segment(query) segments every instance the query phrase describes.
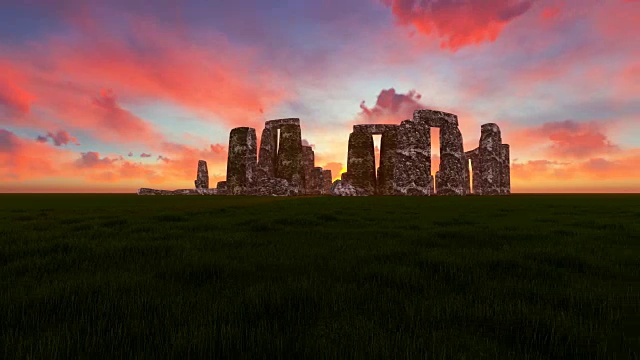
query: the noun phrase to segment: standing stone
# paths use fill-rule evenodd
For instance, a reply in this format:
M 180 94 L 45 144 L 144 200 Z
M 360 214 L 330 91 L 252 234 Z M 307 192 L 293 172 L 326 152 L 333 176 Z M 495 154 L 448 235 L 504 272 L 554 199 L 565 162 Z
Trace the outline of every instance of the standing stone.
M 302 142 L 300 125 L 292 124 L 285 124 L 280 127 L 280 138 L 279 140 L 276 169 L 276 177 L 287 180 L 290 186 L 300 190 L 303 185 L 302 150 Z
M 273 178 L 275 175 L 277 144 L 277 129 L 273 128 L 273 129 L 265 126 L 262 133 L 257 171 L 256 179 Z
M 294 196 L 299 195 L 297 189 L 292 189 L 288 181 L 284 179 L 274 178 L 264 178 L 259 180 L 255 186 L 254 194 L 258 196 Z
M 405 120 L 400 125 L 398 129 L 394 177 L 394 192 L 398 195 L 427 196 L 432 194 L 431 158 L 430 129 L 427 125 L 409 120 Z
M 194 181 L 196 190 L 197 189 L 208 189 L 209 187 L 209 178 L 208 173 L 207 162 L 203 160 L 199 160 L 198 162 L 197 175 L 197 179 Z
M 502 169 L 501 162 L 502 143 L 500 130 L 497 124 L 491 123 L 481 125 L 481 136 L 479 146 L 480 170 L 480 179 L 481 195 L 500 195 L 501 173 Z
M 390 128 L 383 132 L 381 138 L 380 165 L 378 169 L 377 190 L 379 195 L 394 195 L 395 165 L 396 167 L 396 156 L 398 141 L 398 136 L 397 125 L 396 127 Z
M 251 193 L 254 182 L 254 175 L 256 170 L 257 154 L 255 129 L 246 127 L 240 127 L 231 130 L 229 141 L 229 147 L 227 167 L 227 193 L 230 195 L 246 195 Z
M 219 181 L 216 186 L 217 194 L 220 195 L 227 195 L 227 182 L 225 181 Z
M 307 194 L 312 195 L 321 195 L 323 192 L 323 183 L 324 179 L 323 175 L 323 171 L 321 167 L 314 167 L 311 171 L 308 180 Z
M 465 159 L 462 135 L 457 125 L 449 123 L 444 123 L 440 128 L 440 161 L 439 178 L 436 182 L 436 193 L 439 195 L 466 195 L 466 188 L 465 181 L 466 177 L 465 172 L 467 168 L 464 163 Z
M 331 193 L 332 181 L 332 175 L 331 170 L 324 170 L 322 171 L 323 177 L 323 181 L 322 194 L 323 194 L 327 195 Z
M 374 150 L 373 136 L 365 132 L 352 132 L 349 137 L 347 169 L 348 169 L 348 182 L 357 190 L 359 194 L 366 195 L 374 195 L 376 187 L 375 159 Z
M 304 183 L 305 192 L 309 193 L 313 190 L 314 186 L 312 178 L 312 172 L 314 168 L 315 164 L 314 159 L 314 154 L 313 150 L 311 146 L 306 146 L 302 145 L 302 164 Z
M 510 180 L 510 145 L 506 144 L 501 144 L 501 171 L 500 194 L 507 195 L 511 193 Z

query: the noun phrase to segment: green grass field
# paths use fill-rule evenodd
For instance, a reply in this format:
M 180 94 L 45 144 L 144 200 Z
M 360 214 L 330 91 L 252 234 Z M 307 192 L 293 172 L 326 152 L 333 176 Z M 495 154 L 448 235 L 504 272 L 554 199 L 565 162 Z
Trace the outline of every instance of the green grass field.
M 290 358 L 566 359 L 577 358 L 637 359 L 640 354 L 640 195 L 516 195 L 504 197 L 390 197 L 348 198 L 206 197 L 192 196 L 161 197 L 128 195 L 4 194 L 0 196 L 0 358 L 7 358 L 236 358 L 259 359 Z

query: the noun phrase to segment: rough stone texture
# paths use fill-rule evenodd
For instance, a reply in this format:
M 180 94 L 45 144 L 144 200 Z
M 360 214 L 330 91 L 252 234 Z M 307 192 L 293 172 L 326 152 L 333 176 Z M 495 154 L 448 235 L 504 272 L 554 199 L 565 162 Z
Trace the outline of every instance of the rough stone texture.
M 271 120 L 265 122 L 265 128 L 274 129 L 278 129 L 285 125 L 296 125 L 300 128 L 300 119 L 298 118 L 285 118 L 281 119 L 277 119 Z
M 348 182 L 341 180 L 336 180 L 333 184 L 331 188 L 331 194 L 335 196 L 358 196 L 359 194 L 358 190 Z
M 138 195 L 173 195 L 173 191 L 165 190 L 161 190 L 146 188 L 139 188 L 137 192 Z
M 498 125 L 491 123 L 481 125 L 481 136 L 479 144 L 479 179 L 480 181 L 479 186 L 481 191 L 477 194 L 484 195 L 499 195 L 501 182 L 501 157 L 502 147 L 501 134 Z
M 216 188 L 218 194 L 221 195 L 227 195 L 227 182 L 225 181 L 221 181 L 217 183 Z
M 218 195 L 217 189 L 186 189 L 168 190 L 164 190 L 145 188 L 140 188 L 137 192 L 138 195 Z
M 449 122 L 440 127 L 440 160 L 439 177 L 436 182 L 436 193 L 439 195 L 465 195 L 467 186 L 465 182 L 466 177 L 465 172 L 466 167 L 464 162 L 466 158 L 464 154 L 462 135 L 457 125 L 453 125 Z
M 348 183 L 357 189 L 359 194 L 368 195 L 374 195 L 376 187 L 376 182 L 374 146 L 372 135 L 364 132 L 352 132 L 349 137 L 347 166 L 348 172 Z
M 353 132 L 362 132 L 373 135 L 379 135 L 383 134 L 388 131 L 397 129 L 398 125 L 394 124 L 362 124 L 358 125 L 353 125 Z
M 278 178 L 264 178 L 257 183 L 253 193 L 254 195 L 263 196 L 295 196 L 300 195 L 299 188 L 291 186 L 287 180 Z
M 197 177 L 195 181 L 194 181 L 196 190 L 197 189 L 208 189 L 209 187 L 209 178 L 208 173 L 207 162 L 203 160 L 199 160 L 198 163 L 197 173 Z
M 315 167 L 311 170 L 309 179 L 308 186 L 305 192 L 310 195 L 321 195 L 323 192 L 323 181 L 324 183 L 323 171 L 321 167 Z
M 302 164 L 304 184 L 304 188 L 306 193 L 313 191 L 314 187 L 312 176 L 312 172 L 315 166 L 314 158 L 314 154 L 313 150 L 311 146 L 306 146 L 302 145 Z
M 254 175 L 256 171 L 257 160 L 256 137 L 255 129 L 246 127 L 239 127 L 231 130 L 229 141 L 229 149 L 227 165 L 227 193 L 230 195 L 245 195 L 251 193 L 254 183 Z
M 277 158 L 276 171 L 276 177 L 287 180 L 292 191 L 299 192 L 303 185 L 302 148 L 301 129 L 299 125 L 293 124 L 285 124 L 280 127 L 280 135 Z
M 510 145 L 506 144 L 501 144 L 501 167 L 500 194 L 505 195 L 510 194 L 511 187 L 510 186 Z
M 423 124 L 405 119 L 399 126 L 397 136 L 397 146 L 395 162 L 394 180 L 394 194 L 399 195 L 424 196 L 432 195 L 432 191 L 430 131 L 429 127 Z
M 273 129 L 266 127 L 262 130 L 259 157 L 256 174 L 256 181 L 259 181 L 259 179 L 275 177 L 275 172 L 277 152 L 277 129 Z
M 437 127 L 441 128 L 447 125 L 458 127 L 458 120 L 456 115 L 440 111 L 424 109 L 425 110 L 418 110 L 414 111 L 413 116 L 413 121 L 423 124 L 430 127 Z
M 331 193 L 332 181 L 333 180 L 331 170 L 322 170 L 323 178 L 322 194 L 323 194 L 327 195 Z
M 341 175 L 341 176 L 340 180 L 344 181 L 348 181 L 348 177 L 349 178 L 348 172 L 343 172 Z
M 394 195 L 395 168 L 396 164 L 396 154 L 398 147 L 398 127 L 397 126 L 388 129 L 381 135 L 380 154 L 380 164 L 377 173 L 377 193 L 380 195 Z

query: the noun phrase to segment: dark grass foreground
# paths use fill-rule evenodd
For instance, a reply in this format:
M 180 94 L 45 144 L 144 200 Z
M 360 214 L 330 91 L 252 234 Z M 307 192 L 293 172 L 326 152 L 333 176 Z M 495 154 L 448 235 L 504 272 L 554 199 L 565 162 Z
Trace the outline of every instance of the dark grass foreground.
M 640 195 L 567 195 L 491 197 L 366 198 L 143 197 L 132 195 L 0 195 L 0 358 L 250 358 L 382 358 L 550 359 L 591 358 L 637 359 L 640 352 Z

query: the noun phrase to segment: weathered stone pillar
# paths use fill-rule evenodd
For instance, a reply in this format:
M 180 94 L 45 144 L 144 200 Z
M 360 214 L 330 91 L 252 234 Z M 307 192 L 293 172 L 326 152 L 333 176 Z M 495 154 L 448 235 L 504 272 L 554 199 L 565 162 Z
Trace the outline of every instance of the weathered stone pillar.
M 209 178 L 208 173 L 207 162 L 203 160 L 199 160 L 198 163 L 197 173 L 197 177 L 195 181 L 194 181 L 196 190 L 197 189 L 208 189 L 209 187 Z
M 314 158 L 314 154 L 313 150 L 311 146 L 302 146 L 302 166 L 303 172 L 304 186 L 305 192 L 309 193 L 313 187 L 312 172 L 315 166 Z
M 277 129 L 273 128 L 265 127 L 262 132 L 258 164 L 257 167 L 257 179 L 271 178 L 275 177 L 277 137 Z
M 375 195 L 376 183 L 374 145 L 373 139 L 371 134 L 364 132 L 352 132 L 349 137 L 347 170 L 348 169 L 348 181 L 352 186 L 358 190 L 359 194 L 366 195 Z
M 287 180 L 290 186 L 294 188 L 301 189 L 303 185 L 302 150 L 302 143 L 300 125 L 292 124 L 285 124 L 280 127 L 280 135 L 277 158 L 276 177 Z
M 398 147 L 398 134 L 397 127 L 387 129 L 382 135 L 381 138 L 380 165 L 378 169 L 377 188 L 377 193 L 380 195 L 394 195 L 394 183 L 395 175 L 394 175 L 396 163 L 396 154 Z
M 227 182 L 225 181 L 219 181 L 216 186 L 217 194 L 220 195 L 227 195 Z
M 501 169 L 500 194 L 507 195 L 511 193 L 510 180 L 510 145 L 506 144 L 501 144 Z
M 481 195 L 499 195 L 501 183 L 501 161 L 502 143 L 500 130 L 497 124 L 493 123 L 489 123 L 481 125 L 481 136 L 479 146 L 480 170 L 480 179 Z
M 255 129 L 246 127 L 240 127 L 231 130 L 229 141 L 227 169 L 227 193 L 230 195 L 241 195 L 250 194 L 253 186 L 257 160 L 256 137 Z
M 432 195 L 431 160 L 430 128 L 425 124 L 409 120 L 405 120 L 399 125 L 397 136 L 397 145 L 394 176 L 394 191 L 396 195 L 402 195 L 423 196 Z
M 323 177 L 323 181 L 322 194 L 323 194 L 327 195 L 331 193 L 332 181 L 332 175 L 331 170 L 323 170 L 322 173 Z
M 462 135 L 457 125 L 453 125 L 449 123 L 445 123 L 440 128 L 440 159 L 439 178 L 437 182 L 436 194 L 441 195 L 465 195 L 467 186 L 465 184 L 466 174 L 465 169 L 467 169 L 464 163 L 465 160 Z
M 323 171 L 321 167 L 313 167 L 309 175 L 308 182 L 307 194 L 312 195 L 319 195 L 323 193 L 324 180 Z

